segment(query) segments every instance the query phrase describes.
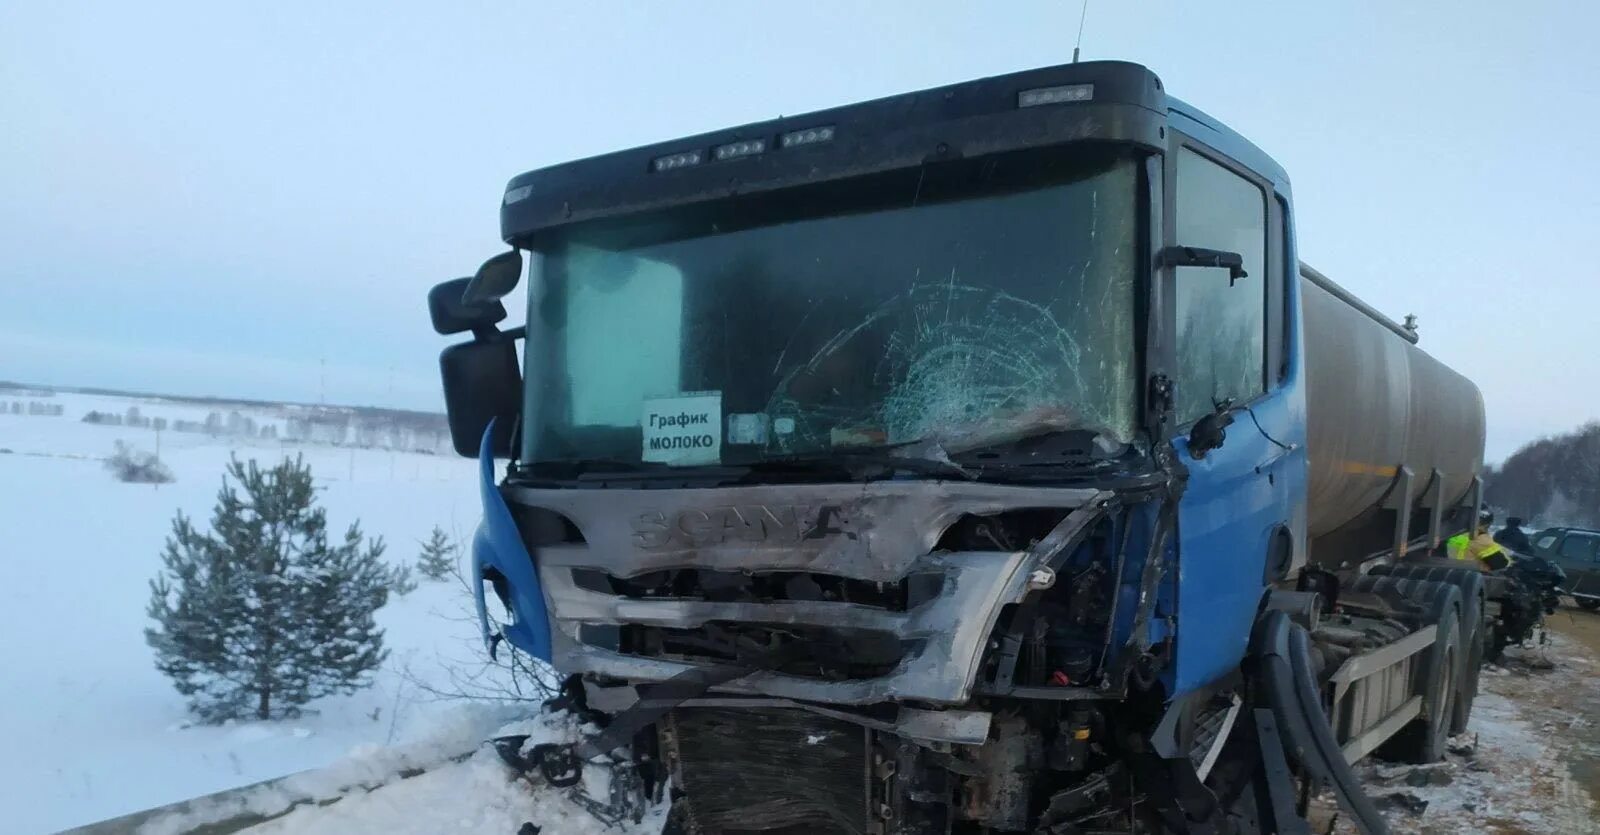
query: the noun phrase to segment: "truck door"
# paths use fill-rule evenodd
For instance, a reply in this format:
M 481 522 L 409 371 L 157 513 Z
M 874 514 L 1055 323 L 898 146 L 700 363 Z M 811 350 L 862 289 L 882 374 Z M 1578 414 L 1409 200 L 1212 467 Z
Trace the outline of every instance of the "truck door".
M 1178 511 L 1178 605 L 1186 614 L 1178 635 L 1174 693 L 1181 693 L 1234 669 L 1243 655 L 1264 586 L 1268 551 L 1291 548 L 1296 489 L 1304 496 L 1304 452 L 1291 416 L 1303 414 L 1303 395 L 1290 383 L 1284 358 L 1285 260 L 1282 210 L 1270 183 L 1198 141 L 1175 131 L 1166 163 L 1167 198 L 1166 244 L 1240 253 L 1247 277 L 1234 279 L 1225 268 L 1171 267 L 1172 311 L 1175 448 L 1191 475 Z M 1228 411 L 1234 419 L 1220 447 L 1191 454 L 1188 435 L 1195 423 L 1216 411 Z

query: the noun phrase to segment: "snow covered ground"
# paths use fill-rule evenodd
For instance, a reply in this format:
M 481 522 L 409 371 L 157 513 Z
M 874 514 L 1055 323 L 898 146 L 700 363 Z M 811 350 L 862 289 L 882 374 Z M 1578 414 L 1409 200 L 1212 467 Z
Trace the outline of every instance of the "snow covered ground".
M 442 703 L 419 686 L 452 687 L 447 667 L 468 668 L 478 639 L 464 591 L 456 583 L 428 583 L 378 612 L 392 655 L 374 687 L 353 696 L 321 699 L 298 721 L 192 728 L 182 699 L 156 670 L 143 636 L 148 588 L 175 510 L 207 521 L 229 453 L 266 462 L 299 452 L 311 464 L 334 530 L 359 518 L 366 533 L 384 536 L 390 561 L 412 562 L 422 540 L 436 523 L 459 541 L 468 538 L 479 517 L 472 462 L 454 457 L 166 431 L 160 434 L 160 455 L 176 474 L 177 482 L 158 486 L 117 483 L 100 462 L 118 439 L 154 451 L 157 435 L 151 429 L 83 423 L 89 410 L 122 414 L 135 404 L 144 416 L 203 422 L 214 406 L 78 394 L 31 396 L 0 391 L 0 400 L 61 404 L 62 416 L 0 413 L 0 732 L 0 785 L 6 786 L 0 831 L 26 833 L 51 831 L 327 764 L 366 746 L 399 744 L 454 720 L 463 705 Z M 262 425 L 283 418 L 264 407 L 251 415 Z
M 1561 632 L 1572 618 L 1595 619 L 1591 614 L 1559 612 L 1550 619 L 1555 631 L 1548 645 L 1508 649 L 1501 665 L 1485 667 L 1468 732 L 1453 740 L 1450 755 L 1440 764 L 1425 766 L 1387 764 L 1369 758 L 1356 769 L 1395 831 L 1431 835 L 1473 832 L 1577 835 L 1600 832 L 1592 789 L 1580 777 L 1596 765 L 1596 735 L 1591 717 L 1600 699 L 1595 682 L 1600 670 L 1600 658 L 1581 642 Z M 1353 835 L 1355 829 L 1345 821 L 1335 830 L 1343 835 Z

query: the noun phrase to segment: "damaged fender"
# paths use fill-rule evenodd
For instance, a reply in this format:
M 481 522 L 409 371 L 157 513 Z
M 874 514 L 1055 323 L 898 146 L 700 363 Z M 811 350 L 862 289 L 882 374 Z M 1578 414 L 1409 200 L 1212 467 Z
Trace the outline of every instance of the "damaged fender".
M 499 638 L 503 637 L 520 650 L 549 664 L 552 657 L 550 627 L 545 598 L 533 559 L 522 540 L 506 503 L 495 482 L 491 440 L 495 422 L 491 420 L 483 435 L 479 455 L 479 483 L 483 508 L 483 518 L 473 538 L 471 576 L 475 605 L 484 640 L 492 655 Z M 498 634 L 488 616 L 484 586 L 491 569 L 504 579 L 495 584 L 513 618 Z

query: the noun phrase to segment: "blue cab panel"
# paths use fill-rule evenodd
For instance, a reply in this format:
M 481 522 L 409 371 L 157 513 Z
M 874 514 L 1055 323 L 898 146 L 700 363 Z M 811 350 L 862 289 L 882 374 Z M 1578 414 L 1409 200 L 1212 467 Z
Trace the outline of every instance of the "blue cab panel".
M 491 569 L 505 579 L 503 592 L 508 598 L 508 608 L 513 614 L 513 623 L 503 625 L 503 636 L 513 647 L 546 662 L 552 659 L 550 624 L 544 595 L 534 562 L 517 529 L 509 508 L 495 482 L 491 438 L 495 424 L 492 420 L 483 435 L 479 456 L 480 490 L 484 516 L 473 538 L 471 576 L 476 608 L 485 641 L 493 653 L 496 637 L 487 610 L 483 577 Z

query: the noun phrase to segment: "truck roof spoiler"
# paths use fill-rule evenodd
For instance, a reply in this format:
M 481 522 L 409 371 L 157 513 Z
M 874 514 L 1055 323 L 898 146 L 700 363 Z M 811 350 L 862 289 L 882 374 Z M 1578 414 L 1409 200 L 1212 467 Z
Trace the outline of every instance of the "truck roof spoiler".
M 1394 321 L 1329 278 L 1304 262 L 1300 262 L 1299 267 L 1300 275 L 1355 309 L 1359 311 L 1412 344 L 1416 344 L 1420 340 L 1417 331 Z

